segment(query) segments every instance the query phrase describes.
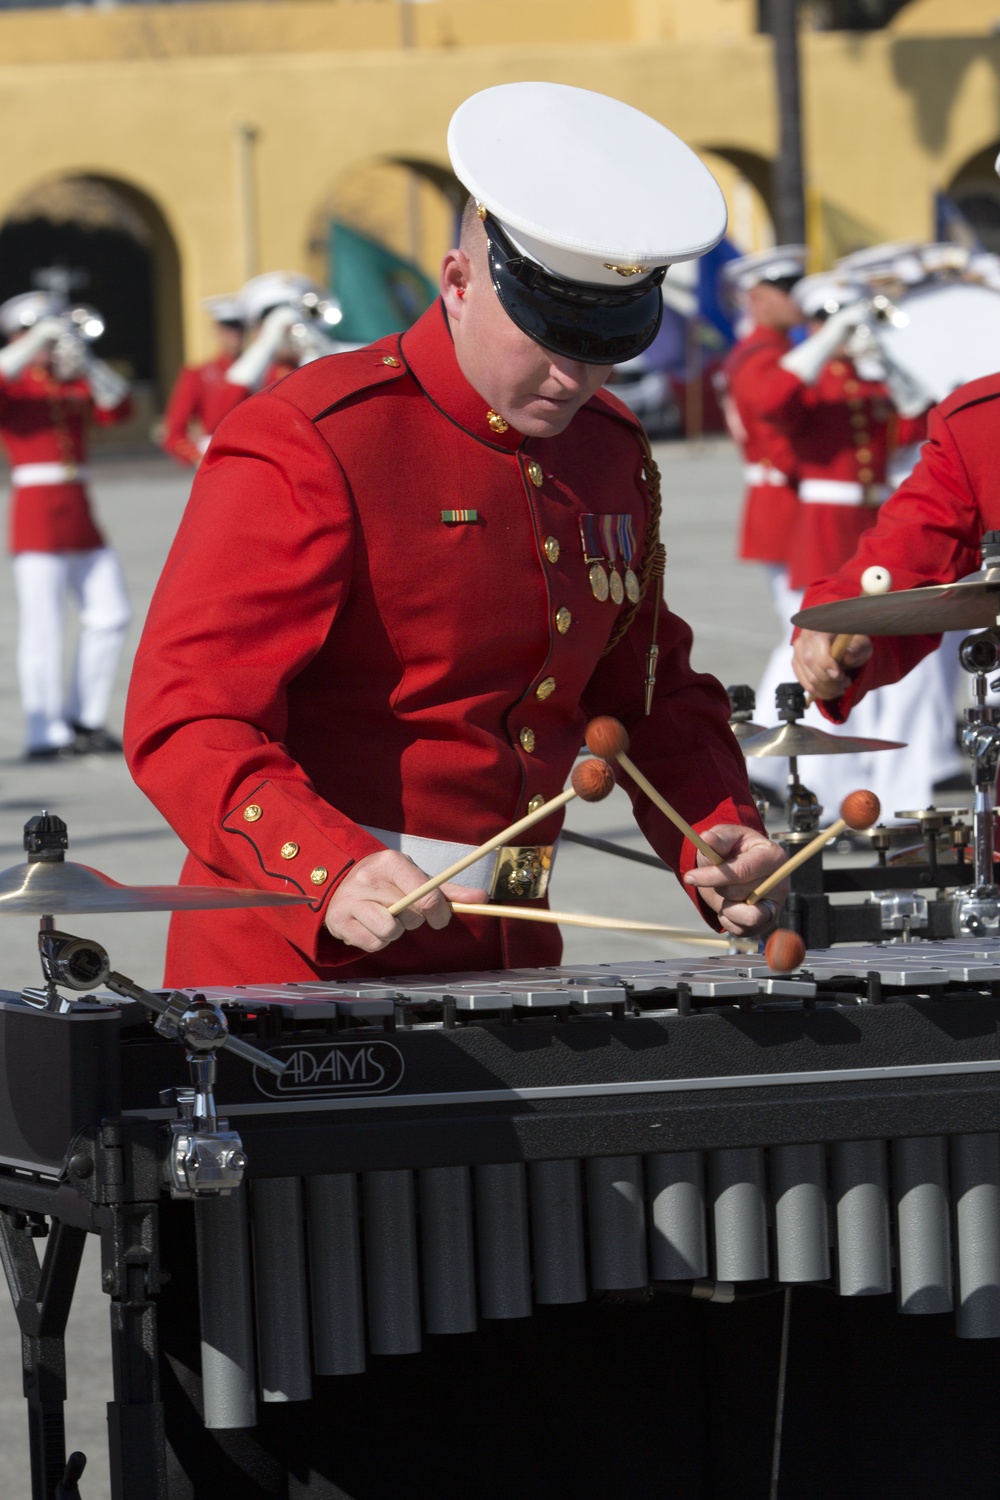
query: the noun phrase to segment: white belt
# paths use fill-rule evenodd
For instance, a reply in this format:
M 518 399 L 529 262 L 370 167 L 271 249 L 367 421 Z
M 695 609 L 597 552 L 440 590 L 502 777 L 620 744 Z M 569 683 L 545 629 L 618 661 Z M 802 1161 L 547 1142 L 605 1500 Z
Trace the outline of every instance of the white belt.
M 784 487 L 790 483 L 787 475 L 768 465 L 759 463 L 745 465 L 743 471 L 745 483 L 750 487 L 767 486 Z
M 211 441 L 211 434 L 205 433 L 197 438 L 196 446 L 201 453 L 205 453 L 207 450 Z
M 371 835 L 389 848 L 400 851 L 413 860 L 415 864 L 429 876 L 436 876 L 472 852 L 477 846 L 432 839 L 360 825 Z M 491 890 L 497 861 L 500 851 L 493 851 L 471 865 L 454 878 L 461 884 Z M 553 846 L 553 861 L 555 856 L 555 846 Z
M 66 464 L 54 462 L 40 462 L 13 466 L 10 477 L 11 484 L 16 487 L 27 487 L 50 486 L 76 482 L 83 483 L 89 479 L 90 473 L 88 466 Z
M 799 483 L 798 494 L 800 501 L 807 503 L 818 503 L 849 506 L 877 506 L 884 502 L 890 492 L 886 484 L 875 484 L 863 485 L 857 482 L 816 479 L 804 479 Z

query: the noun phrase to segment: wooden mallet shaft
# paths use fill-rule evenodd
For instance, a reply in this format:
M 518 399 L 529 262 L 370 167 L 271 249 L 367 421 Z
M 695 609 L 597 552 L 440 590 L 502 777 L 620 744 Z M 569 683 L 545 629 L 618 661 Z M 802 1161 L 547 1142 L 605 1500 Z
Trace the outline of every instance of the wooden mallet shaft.
M 830 839 L 836 837 L 848 827 L 848 823 L 842 818 L 838 818 L 828 829 L 822 830 L 806 845 L 790 858 L 755 888 L 749 895 L 744 898 L 745 904 L 754 905 L 787 877 L 792 872 L 800 867 L 821 850 Z
M 687 930 L 634 920 L 593 916 L 585 914 L 554 911 L 542 908 L 535 909 L 525 906 L 454 902 L 451 907 L 456 913 L 536 921 L 611 931 L 618 930 L 645 934 L 720 950 L 729 950 L 736 939 L 730 940 L 707 936 Z
M 860 789 L 846 795 L 841 805 L 841 816 L 825 830 L 821 831 L 800 850 L 757 886 L 745 899 L 746 904 L 754 905 L 784 879 L 822 849 L 827 842 L 849 828 L 856 831 L 869 828 L 877 821 L 881 810 L 879 800 L 871 791 Z
M 621 752 L 616 757 L 619 763 L 654 804 L 709 861 L 718 866 L 725 862 L 725 857 L 709 845 L 663 797 L 625 753 Z
M 532 812 L 516 821 L 388 907 L 389 914 L 395 916 L 406 910 L 425 895 L 431 893 L 488 854 L 514 840 L 522 833 L 560 809 L 577 795 L 586 801 L 601 801 L 613 789 L 614 779 L 611 767 L 601 760 L 581 761 L 573 770 L 570 786 Z

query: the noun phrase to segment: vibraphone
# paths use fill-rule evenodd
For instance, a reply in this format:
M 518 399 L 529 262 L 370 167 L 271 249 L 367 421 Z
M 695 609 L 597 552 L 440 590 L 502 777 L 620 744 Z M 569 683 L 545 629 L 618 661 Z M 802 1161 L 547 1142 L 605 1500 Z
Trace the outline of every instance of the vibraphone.
M 0 1105 L 0 1239 L 24 1329 L 34 1448 L 43 1456 L 45 1422 L 61 1409 L 61 1336 L 85 1232 L 101 1233 L 115 1357 L 115 1400 L 110 1412 L 114 1500 L 165 1500 L 211 1492 L 196 1475 L 199 1445 L 229 1444 L 317 1393 L 374 1380 L 383 1356 L 411 1356 L 478 1328 L 598 1300 L 642 1303 L 659 1291 L 719 1305 L 779 1286 L 825 1287 L 850 1300 L 894 1293 L 901 1314 L 953 1313 L 958 1340 L 1000 1340 L 1000 946 L 957 940 L 812 951 L 800 973 L 778 977 L 748 954 L 497 973 L 393 977 L 380 984 L 256 986 L 201 991 L 227 1013 L 231 1031 L 289 1062 L 281 1079 L 222 1052 L 217 1095 L 248 1159 L 240 1189 L 175 1205 L 164 1195 L 165 1162 L 183 1056 L 150 1030 L 141 1006 L 87 999 L 61 1015 L 34 1010 L 8 991 L 0 994 L 0 1035 L 8 1062 Z M 196 1265 L 200 1353 L 178 1385 L 158 1352 Z M 231 1495 L 345 1495 L 347 1490 L 257 1478 Z M 169 1219 L 171 1278 L 163 1285 L 160 1234 Z M 51 1226 L 45 1264 L 39 1272 L 31 1237 Z M 366 1496 L 432 1493 L 398 1485 L 358 1490 Z M 197 1407 L 208 1432 L 191 1439 L 189 1413 Z M 497 1495 L 483 1479 L 465 1494 Z M 157 1301 L 170 1309 L 157 1329 Z

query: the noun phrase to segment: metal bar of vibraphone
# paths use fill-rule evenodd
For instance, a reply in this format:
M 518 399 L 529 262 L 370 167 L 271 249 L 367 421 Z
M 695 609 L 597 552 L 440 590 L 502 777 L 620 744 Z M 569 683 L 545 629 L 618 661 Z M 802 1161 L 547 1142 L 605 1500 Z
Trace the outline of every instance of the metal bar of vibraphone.
M 419 1174 L 420 1219 L 425 1323 L 429 1334 L 448 1334 L 473 1332 L 477 1325 L 476 1310 L 471 1177 L 467 1166 L 425 1168 Z
M 352 1173 L 312 1175 L 306 1179 L 307 1219 L 313 1342 L 313 1363 L 316 1374 L 332 1376 L 364 1372 L 366 1365 L 357 1179 Z
M 738 1282 L 766 1279 L 769 1273 L 764 1153 L 759 1147 L 713 1150 L 709 1158 L 709 1174 L 714 1234 L 715 1276 L 720 1281 Z
M 622 1290 L 645 1287 L 648 1283 L 642 1158 L 635 1156 L 589 1158 L 586 1163 L 587 1211 L 592 1286 L 598 1290 Z
M 412 1173 L 408 1170 L 378 1170 L 363 1175 L 366 1273 L 368 1297 L 369 1338 L 372 1354 L 400 1354 L 420 1352 L 421 1338 L 414 1186 Z
M 950 1162 L 956 1239 L 956 1334 L 964 1338 L 1000 1338 L 1000 1135 L 992 1132 L 952 1137 Z
M 784 1283 L 825 1281 L 830 1275 L 829 1232 L 827 1207 L 826 1148 L 818 1144 L 774 1146 L 770 1152 L 771 1192 L 774 1204 L 778 1281 Z
M 260 1178 L 252 1186 L 252 1222 L 260 1386 L 264 1403 L 308 1400 L 312 1393 L 309 1339 L 309 1322 L 302 1182 L 298 1177 Z
M 878 1140 L 836 1142 L 832 1148 L 833 1197 L 835 1206 L 838 1292 L 844 1296 L 879 1295 L 892 1290 L 887 1157 L 885 1142 Z
M 228 1194 L 194 1199 L 198 1280 L 204 1423 L 211 1430 L 240 1429 L 255 1427 L 257 1419 L 252 1297 L 246 1186 L 242 1186 Z
M 531 1312 L 531 1288 L 526 1180 L 523 1163 L 482 1164 L 475 1169 L 475 1202 L 481 1314 L 485 1319 L 503 1319 L 529 1316 Z
M 580 1163 L 574 1159 L 531 1162 L 529 1169 L 532 1245 L 535 1285 L 535 1300 L 540 1304 L 567 1304 L 585 1301 L 587 1296 L 584 1238 L 583 1203 Z
M 896 1215 L 900 1312 L 919 1314 L 949 1311 L 952 1306 L 952 1285 L 947 1146 L 944 1136 L 896 1139 L 892 1147 L 892 1173 Z
M 654 1154 L 645 1158 L 650 1208 L 650 1271 L 654 1280 L 684 1280 L 705 1278 L 708 1274 L 708 1258 L 705 1207 L 704 1165 L 701 1153 L 692 1151 Z

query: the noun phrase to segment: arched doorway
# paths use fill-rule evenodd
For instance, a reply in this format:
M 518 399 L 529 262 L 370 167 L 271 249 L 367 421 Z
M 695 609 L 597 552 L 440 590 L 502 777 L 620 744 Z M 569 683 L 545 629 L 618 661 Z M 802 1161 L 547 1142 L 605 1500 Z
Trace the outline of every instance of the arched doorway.
M 155 410 L 162 406 L 182 359 L 180 264 L 175 239 L 160 208 L 147 194 L 127 182 L 94 174 L 68 176 L 44 182 L 29 190 L 8 211 L 0 227 L 0 300 L 30 288 L 37 270 L 56 265 L 78 274 L 72 295 L 99 307 L 107 324 L 99 352 L 135 381 L 141 405 Z
M 953 177 L 946 190 L 948 196 L 957 207 L 979 239 L 985 249 L 1000 253 L 1000 181 L 994 168 L 1000 142 L 993 142 L 970 158 Z
M 717 179 L 725 197 L 729 214 L 728 238 L 742 254 L 767 248 L 776 242 L 772 209 L 772 164 L 769 159 L 750 151 L 722 144 L 713 143 L 699 149 L 699 155 Z
M 442 256 L 455 242 L 458 224 L 467 193 L 447 167 L 431 161 L 398 157 L 382 157 L 358 162 L 343 172 L 316 207 L 310 228 L 310 272 L 321 284 L 333 287 L 344 303 L 345 329 L 355 328 L 345 336 L 367 339 L 404 328 L 434 299 Z M 371 298 L 366 316 L 357 324 L 349 299 L 353 294 L 367 302 Z

